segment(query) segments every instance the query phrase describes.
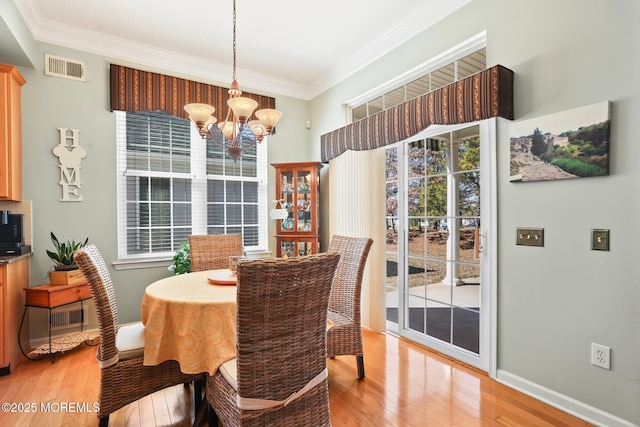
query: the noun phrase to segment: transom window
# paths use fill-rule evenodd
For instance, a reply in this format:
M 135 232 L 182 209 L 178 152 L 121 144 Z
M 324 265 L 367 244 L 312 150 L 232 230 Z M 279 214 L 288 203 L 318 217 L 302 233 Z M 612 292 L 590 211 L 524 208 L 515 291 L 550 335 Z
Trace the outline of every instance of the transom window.
M 265 141 L 245 151 L 235 162 L 221 145 L 203 139 L 189 121 L 161 112 L 128 112 L 116 111 L 117 138 L 118 202 L 118 251 L 120 260 L 141 260 L 170 258 L 190 234 L 219 234 L 242 233 L 245 250 L 258 251 L 267 249 L 267 227 L 266 148 Z
M 432 91 L 467 77 L 486 68 L 486 49 L 482 48 L 472 53 L 445 64 L 439 63 L 436 67 L 426 68 L 426 73 L 419 77 L 398 86 L 364 102 L 356 103 L 352 106 L 352 121 L 356 121 Z

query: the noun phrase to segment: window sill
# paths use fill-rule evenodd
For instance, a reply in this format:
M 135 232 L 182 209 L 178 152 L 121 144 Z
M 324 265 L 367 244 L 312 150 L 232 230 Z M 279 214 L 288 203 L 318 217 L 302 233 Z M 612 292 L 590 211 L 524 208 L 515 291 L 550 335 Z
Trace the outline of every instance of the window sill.
M 172 258 L 164 258 L 162 259 L 154 259 L 132 260 L 121 261 L 113 262 L 114 269 L 117 271 L 120 270 L 138 269 L 147 268 L 152 268 L 163 267 L 168 268 L 172 263 Z
M 271 251 L 263 250 L 245 250 L 245 256 L 249 259 L 258 259 L 269 258 L 273 255 Z
M 166 258 L 150 259 L 122 260 L 111 263 L 116 271 L 123 270 L 151 268 L 163 267 L 167 268 L 172 265 L 173 260 L 170 256 Z M 269 258 L 273 255 L 271 251 L 261 250 L 249 250 L 245 252 L 245 256 L 249 259 L 258 259 Z

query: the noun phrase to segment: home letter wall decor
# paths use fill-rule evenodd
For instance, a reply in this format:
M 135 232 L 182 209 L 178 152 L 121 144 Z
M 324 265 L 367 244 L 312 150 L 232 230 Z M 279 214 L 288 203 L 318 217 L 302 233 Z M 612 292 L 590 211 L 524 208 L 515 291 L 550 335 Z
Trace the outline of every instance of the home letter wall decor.
M 53 153 L 59 158 L 60 166 L 60 179 L 59 183 L 62 188 L 62 197 L 59 201 L 82 201 L 82 195 L 79 195 L 79 189 L 81 188 L 80 169 L 81 160 L 86 156 L 86 152 L 79 144 L 79 129 L 58 128 L 59 132 L 59 144 L 53 149 Z

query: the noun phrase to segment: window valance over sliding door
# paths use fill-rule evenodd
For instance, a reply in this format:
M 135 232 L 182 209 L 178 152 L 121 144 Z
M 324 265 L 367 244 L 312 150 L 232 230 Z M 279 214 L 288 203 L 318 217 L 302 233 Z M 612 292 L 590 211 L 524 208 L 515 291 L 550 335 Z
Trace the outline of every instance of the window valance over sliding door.
M 362 151 L 382 147 L 409 138 L 433 124 L 444 125 L 467 123 L 494 117 L 502 117 L 513 121 L 513 72 L 499 64 L 476 74 L 383 111 L 321 136 L 321 157 L 323 162 L 327 162 L 348 150 Z
M 215 107 L 215 115 L 222 121 L 227 111 L 228 89 L 212 85 L 111 64 L 110 69 L 110 92 L 111 98 L 110 109 L 130 112 L 145 111 L 163 111 L 169 114 L 187 119 L 188 115 L 183 108 L 187 103 L 206 103 Z M 258 102 L 258 109 L 269 108 L 275 108 L 275 98 L 243 92 L 243 96 L 253 99 Z

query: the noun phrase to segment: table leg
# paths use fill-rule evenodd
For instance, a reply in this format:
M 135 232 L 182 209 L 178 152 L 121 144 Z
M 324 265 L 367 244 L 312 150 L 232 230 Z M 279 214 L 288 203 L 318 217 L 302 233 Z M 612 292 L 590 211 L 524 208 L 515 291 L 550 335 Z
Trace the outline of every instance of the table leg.
M 18 342 L 20 350 L 23 356 L 27 359 L 33 361 L 37 360 L 41 360 L 44 356 L 44 355 L 34 358 L 30 358 L 27 353 L 26 354 L 24 350 L 22 347 L 21 336 L 21 332 L 28 307 L 28 306 L 25 305 L 18 332 Z
M 209 417 L 209 409 L 209 405 L 207 401 L 203 401 L 195 415 L 193 427 L 202 427 L 208 424 Z
M 48 310 L 48 317 L 49 315 L 48 321 L 49 325 L 48 330 L 48 339 L 49 351 L 50 359 L 52 364 L 55 363 L 55 355 L 52 351 L 51 337 L 52 321 L 52 310 L 50 307 Z
M 205 380 L 193 380 L 194 392 L 194 402 L 195 416 L 194 420 L 193 427 L 202 427 L 206 425 L 208 421 L 209 417 L 209 412 L 210 410 L 208 401 L 206 399 L 206 394 L 204 393 L 206 385 Z

